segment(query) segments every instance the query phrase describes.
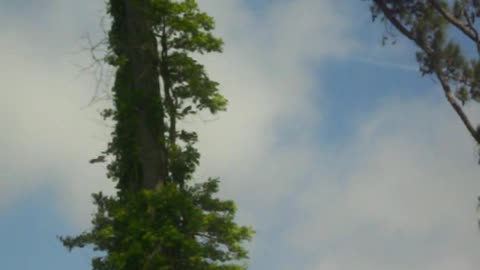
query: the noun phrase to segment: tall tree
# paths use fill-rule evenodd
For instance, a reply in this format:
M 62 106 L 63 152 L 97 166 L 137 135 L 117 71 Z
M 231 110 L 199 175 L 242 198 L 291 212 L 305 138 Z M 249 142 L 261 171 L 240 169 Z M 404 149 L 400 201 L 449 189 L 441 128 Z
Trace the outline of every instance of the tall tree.
M 452 1 L 440 0 L 372 0 L 371 11 L 374 20 L 379 18 L 387 27 L 385 39 L 394 37 L 397 32 L 414 42 L 418 50 L 416 57 L 419 64 L 419 69 L 422 75 L 433 75 L 439 82 L 446 98 L 476 143 L 480 145 L 480 129 L 472 121 L 462 107 L 471 100 L 480 102 L 480 62 L 477 57 L 480 53 L 480 45 L 479 26 L 477 20 L 480 15 L 480 0 L 456 0 Z M 392 27 L 398 31 L 391 31 Z
M 68 249 L 89 245 L 105 254 L 92 260 L 93 270 L 146 269 L 245 269 L 239 262 L 248 257 L 242 243 L 250 239 L 252 232 L 250 228 L 238 225 L 234 222 L 235 206 L 232 201 L 223 201 L 213 197 L 218 190 L 218 179 L 211 179 L 201 184 L 192 184 L 191 181 L 200 156 L 194 145 L 198 139 L 196 133 L 178 128 L 177 121 L 207 108 L 212 114 L 226 109 L 227 100 L 218 92 L 218 83 L 209 79 L 204 67 L 192 57 L 191 53 L 221 52 L 223 42 L 213 35 L 214 20 L 205 13 L 200 11 L 195 0 L 109 0 L 108 11 L 112 18 L 112 23 L 108 38 L 109 50 L 106 61 L 117 69 L 113 88 L 114 108 L 103 111 L 104 118 L 112 117 L 116 124 L 108 147 L 104 154 L 112 156 L 113 160 L 108 166 L 108 176 L 116 182 L 117 192 L 116 196 L 105 196 L 101 192 L 93 195 L 94 201 L 98 209 L 92 221 L 92 228 L 76 237 L 59 237 Z

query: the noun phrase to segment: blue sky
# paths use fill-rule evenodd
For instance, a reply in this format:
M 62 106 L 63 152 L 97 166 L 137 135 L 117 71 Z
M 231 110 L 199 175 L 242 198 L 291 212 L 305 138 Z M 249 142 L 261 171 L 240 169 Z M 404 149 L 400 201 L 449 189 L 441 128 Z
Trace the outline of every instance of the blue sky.
M 400 39 L 397 45 L 383 48 L 380 44 L 383 26 L 371 23 L 367 2 L 350 0 L 301 0 L 263 1 L 241 0 L 199 0 L 200 5 L 217 20 L 217 32 L 226 42 L 224 54 L 201 57 L 212 77 L 221 83 L 223 92 L 231 102 L 228 111 L 213 119 L 206 115 L 183 124 L 199 131 L 202 163 L 197 174 L 199 179 L 218 175 L 222 181 L 222 196 L 237 201 L 239 223 L 253 225 L 258 232 L 250 246 L 251 253 L 250 269 L 303 269 L 307 270 L 386 269 L 474 270 L 480 265 L 480 233 L 477 227 L 476 198 L 480 193 L 474 144 L 444 99 L 436 82 L 417 74 L 412 45 Z M 104 168 L 88 164 L 88 160 L 103 150 L 109 139 L 109 128 L 96 113 L 107 101 L 87 107 L 95 88 L 94 70 L 81 71 L 89 62 L 89 54 L 82 49 L 86 32 L 94 39 L 101 38 L 100 18 L 104 12 L 102 1 L 84 0 L 0 1 L 0 22 L 3 26 L 0 56 L 4 76 L 0 83 L 0 122 L 4 124 L 0 138 L 0 259 L 1 269 L 89 269 L 90 252 L 77 250 L 69 254 L 56 239 L 57 235 L 74 234 L 88 228 L 92 208 L 90 193 L 100 190 L 111 193 L 112 185 L 104 176 Z M 471 105 L 467 110 L 478 121 L 479 110 Z M 111 78 L 107 70 L 102 78 L 106 86 Z

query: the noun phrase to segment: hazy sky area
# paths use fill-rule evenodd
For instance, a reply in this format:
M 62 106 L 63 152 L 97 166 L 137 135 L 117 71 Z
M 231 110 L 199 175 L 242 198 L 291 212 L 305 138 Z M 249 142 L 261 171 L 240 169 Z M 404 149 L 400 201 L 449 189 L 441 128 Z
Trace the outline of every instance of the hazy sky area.
M 396 46 L 381 47 L 382 25 L 371 23 L 367 2 L 355 0 L 198 0 L 200 6 L 217 20 L 217 32 L 225 41 L 224 53 L 200 57 L 212 78 L 220 82 L 221 89 L 230 102 L 227 112 L 214 117 L 206 115 L 188 121 L 183 124 L 199 131 L 202 162 L 197 174 L 200 180 L 214 175 L 221 178 L 221 196 L 237 201 L 239 223 L 253 225 L 257 232 L 250 246 L 250 270 L 309 270 L 477 270 L 480 266 L 480 233 L 477 223 L 476 202 L 480 191 L 479 168 L 473 141 L 443 97 L 439 85 L 430 78 L 422 78 L 416 69 L 413 46 L 401 38 Z M 102 190 L 108 193 L 114 190 L 101 165 L 92 165 L 87 162 L 104 149 L 109 140 L 110 127 L 97 113 L 110 103 L 104 101 L 88 106 L 96 87 L 95 70 L 82 70 L 91 62 L 85 35 L 98 42 L 104 35 L 99 24 L 105 13 L 104 0 L 0 0 L 0 124 L 0 270 L 89 270 L 91 252 L 80 250 L 68 253 L 56 239 L 57 235 L 75 234 L 87 229 L 93 208 L 90 193 Z M 480 120 L 478 105 L 467 108 L 474 119 Z M 100 90 L 112 79 L 105 71 Z

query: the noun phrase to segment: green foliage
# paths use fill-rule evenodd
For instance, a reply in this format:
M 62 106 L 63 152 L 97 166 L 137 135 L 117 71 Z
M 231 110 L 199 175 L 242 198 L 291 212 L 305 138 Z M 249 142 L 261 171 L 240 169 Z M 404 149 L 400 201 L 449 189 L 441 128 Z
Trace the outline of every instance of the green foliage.
M 204 13 L 199 10 L 198 6 L 194 0 L 175 1 L 159 0 L 152 0 L 152 17 L 156 33 L 161 35 L 166 34 L 168 43 L 171 44 L 171 48 L 183 51 L 196 52 L 202 53 L 207 52 L 219 52 L 223 43 L 221 40 L 213 36 L 210 31 L 214 29 L 215 25 L 213 18 Z
M 107 156 L 113 157 L 113 161 L 107 166 L 107 176 L 117 182 L 117 195 L 107 197 L 101 193 L 92 195 L 98 210 L 93 217 L 91 229 L 75 237 L 59 237 L 68 250 L 90 246 L 104 255 L 92 259 L 93 270 L 168 269 L 238 270 L 247 268 L 240 263 L 248 257 L 242 243 L 250 240 L 253 230 L 248 227 L 238 225 L 234 222 L 235 206 L 232 201 L 223 201 L 213 197 L 218 191 L 218 180 L 209 180 L 202 184 L 191 184 L 193 174 L 201 156 L 195 146 L 198 139 L 196 132 L 178 129 L 176 122 L 205 109 L 213 114 L 226 109 L 227 101 L 218 91 L 218 83 L 209 78 L 203 66 L 190 55 L 194 53 L 221 52 L 223 42 L 211 33 L 214 28 L 214 19 L 200 11 L 194 0 L 109 0 L 108 11 L 113 20 L 109 34 L 109 52 L 104 61 L 116 68 L 115 82 L 112 90 L 114 107 L 106 110 L 101 114 L 105 118 L 111 118 L 115 123 L 111 141 L 102 156 L 93 161 L 102 160 Z M 155 188 L 145 186 L 145 166 L 163 166 L 168 171 Z M 167 155 L 165 160 L 158 159 L 159 163 L 148 164 L 145 160 L 163 151 Z M 150 145 L 154 151 L 145 148 Z M 131 27 L 139 27 L 134 32 Z M 148 136 L 155 138 L 151 142 Z
M 130 194 L 122 198 L 105 196 L 100 193 L 94 195 L 94 201 L 98 208 L 94 221 L 92 230 L 75 237 L 61 238 L 65 246 L 70 249 L 87 245 L 94 245 L 95 250 L 107 252 L 108 256 L 93 258 L 94 269 L 102 270 L 107 269 L 214 269 L 246 269 L 242 266 L 233 264 L 229 261 L 245 259 L 247 252 L 239 243 L 250 239 L 252 232 L 250 228 L 237 226 L 234 221 L 235 209 L 234 203 L 230 201 L 222 201 L 211 196 L 218 191 L 218 180 L 210 180 L 205 183 L 196 185 L 185 190 L 181 190 L 171 183 L 166 184 L 162 189 L 150 190 Z

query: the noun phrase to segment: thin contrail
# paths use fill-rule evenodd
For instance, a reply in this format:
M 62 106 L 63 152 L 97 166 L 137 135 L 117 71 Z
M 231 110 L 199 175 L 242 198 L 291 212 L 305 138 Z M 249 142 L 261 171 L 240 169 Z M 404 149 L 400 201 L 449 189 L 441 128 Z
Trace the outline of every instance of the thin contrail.
M 419 70 L 417 66 L 400 64 L 375 60 L 375 59 L 359 57 L 354 57 L 352 58 L 348 58 L 349 62 L 350 61 L 367 64 L 377 66 L 394 69 L 396 69 L 413 72 L 418 72 L 418 69 Z

